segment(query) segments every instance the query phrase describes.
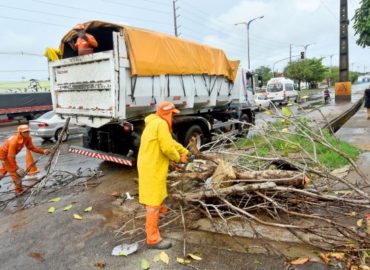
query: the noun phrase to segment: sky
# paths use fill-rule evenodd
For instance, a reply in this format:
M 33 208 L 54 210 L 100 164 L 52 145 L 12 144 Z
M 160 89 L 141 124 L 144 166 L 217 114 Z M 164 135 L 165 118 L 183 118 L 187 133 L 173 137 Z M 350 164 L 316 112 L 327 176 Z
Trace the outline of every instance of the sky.
M 281 72 L 289 60 L 281 60 L 289 57 L 289 49 L 291 44 L 293 59 L 303 51 L 303 46 L 307 45 L 306 57 L 324 58 L 322 63 L 327 66 L 339 66 L 339 0 L 176 0 L 180 38 L 186 39 L 222 49 L 230 59 L 240 60 L 242 65 L 247 67 L 247 31 L 245 25 L 234 25 L 240 22 L 246 22 L 256 17 L 265 16 L 261 19 L 257 19 L 250 24 L 250 60 L 252 70 L 264 65 Z M 0 0 L 0 37 L 0 81 L 27 81 L 31 79 L 48 80 L 47 61 L 43 54 L 46 47 L 58 47 L 62 37 L 77 23 L 93 20 L 99 20 L 145 28 L 174 35 L 173 8 L 173 0 L 65 0 L 61 1 L 43 0 Z M 363 72 L 370 71 L 370 47 L 363 48 L 356 45 L 352 18 L 356 8 L 358 8 L 360 0 L 348 0 L 349 20 L 349 61 L 351 70 Z

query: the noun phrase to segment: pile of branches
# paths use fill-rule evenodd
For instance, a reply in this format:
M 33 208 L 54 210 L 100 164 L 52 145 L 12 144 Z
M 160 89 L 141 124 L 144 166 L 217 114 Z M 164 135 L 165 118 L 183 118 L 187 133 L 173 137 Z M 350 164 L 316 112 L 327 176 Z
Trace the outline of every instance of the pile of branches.
M 250 133 L 261 136 L 270 150 L 269 154 L 264 156 L 259 155 L 257 144 L 241 149 L 236 143 L 238 134 L 234 132 L 218 134 L 217 139 L 205 146 L 207 150 L 201 152 L 197 149 L 195 139 L 190 142 L 189 149 L 197 159 L 185 167 L 173 166 L 173 170 L 168 177 L 169 200 L 173 209 L 167 217 L 160 219 L 160 229 L 171 229 L 174 224 L 182 224 L 184 235 L 184 255 L 186 247 L 186 228 L 198 228 L 198 219 L 207 219 L 215 231 L 233 236 L 238 235 L 243 230 L 250 230 L 250 234 L 262 240 L 275 240 L 263 233 L 268 230 L 277 236 L 283 232 L 294 242 L 312 246 L 325 251 L 342 251 L 356 256 L 370 249 L 370 238 L 366 233 L 365 222 L 359 226 L 358 220 L 370 211 L 370 196 L 366 191 L 370 181 L 351 157 L 336 147 L 328 138 L 326 130 L 320 128 L 320 123 L 278 112 L 273 121 L 284 123 L 284 129 L 263 121 L 251 127 Z M 145 210 L 141 207 L 140 210 L 132 214 L 131 219 L 123 224 L 116 232 L 117 241 L 134 242 L 145 242 L 145 232 L 142 224 L 145 218 Z M 339 175 L 320 162 L 318 150 L 320 145 L 345 159 L 357 179 L 351 180 Z M 297 150 L 294 154 L 290 155 L 276 149 L 271 140 L 276 139 Z M 292 135 L 301 137 L 310 142 L 311 151 L 290 139 Z M 263 241 L 265 247 L 268 241 Z
M 283 130 L 279 130 L 268 124 L 257 127 L 253 127 L 253 131 L 263 137 L 270 150 L 270 154 L 265 157 L 258 156 L 257 146 L 239 150 L 232 139 L 233 134 L 223 135 L 210 146 L 208 151 L 202 152 L 196 149 L 194 141 L 190 143 L 191 151 L 200 161 L 189 166 L 190 171 L 174 172 L 170 174 L 172 198 L 179 203 L 185 212 L 196 211 L 202 213 L 203 217 L 208 218 L 216 231 L 235 236 L 234 225 L 236 220 L 244 225 L 237 228 L 253 228 L 256 237 L 265 237 L 257 232 L 256 226 L 267 226 L 278 231 L 285 230 L 298 242 L 311 245 L 321 250 L 352 251 L 370 250 L 370 237 L 366 233 L 365 224 L 358 226 L 357 220 L 370 211 L 370 195 L 365 191 L 370 181 L 353 160 L 345 153 L 333 146 L 325 135 L 325 131 L 318 127 L 314 122 L 310 123 L 292 115 L 279 114 L 274 117 L 288 125 Z M 355 182 L 333 173 L 319 161 L 316 150 L 318 145 L 324 146 L 331 151 L 346 159 L 358 176 Z M 294 145 L 299 151 L 292 156 L 286 155 L 276 149 L 270 142 L 271 138 L 278 139 L 290 146 Z M 300 145 L 288 139 L 290 135 L 302 136 L 311 142 L 313 150 L 309 152 Z

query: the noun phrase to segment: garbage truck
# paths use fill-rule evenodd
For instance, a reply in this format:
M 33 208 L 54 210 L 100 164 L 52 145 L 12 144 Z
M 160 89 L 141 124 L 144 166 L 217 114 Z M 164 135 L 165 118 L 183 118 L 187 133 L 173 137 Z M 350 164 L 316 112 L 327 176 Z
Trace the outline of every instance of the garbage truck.
M 140 135 L 144 128 L 144 117 L 156 111 L 156 105 L 163 101 L 171 101 L 181 112 L 173 118 L 173 134 L 178 141 L 186 146 L 191 138 L 195 137 L 198 145 L 208 143 L 216 133 L 234 130 L 242 137 L 248 132 L 249 124 L 254 123 L 254 85 L 250 71 L 239 67 L 239 61 L 230 61 L 222 50 L 153 31 L 117 24 L 99 21 L 90 21 L 83 24 L 87 32 L 95 37 L 99 45 L 92 54 L 78 56 L 69 44 L 75 42 L 78 34 L 72 29 L 61 40 L 60 49 L 62 53 L 61 59 L 49 62 L 49 72 L 53 106 L 55 112 L 65 118 L 70 117 L 70 122 L 86 127 L 82 146 L 70 146 L 70 152 L 130 166 L 134 166 L 136 156 L 140 143 Z

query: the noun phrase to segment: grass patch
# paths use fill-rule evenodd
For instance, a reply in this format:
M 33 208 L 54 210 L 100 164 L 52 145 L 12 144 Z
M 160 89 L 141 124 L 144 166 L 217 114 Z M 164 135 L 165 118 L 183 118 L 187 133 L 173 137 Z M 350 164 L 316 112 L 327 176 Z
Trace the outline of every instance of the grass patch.
M 323 93 L 323 89 L 306 89 L 302 90 L 298 92 L 300 96 L 301 97 L 305 96 L 309 96 L 320 93 Z
M 11 89 L 14 90 L 19 90 L 19 89 L 23 90 L 29 87 L 30 83 L 29 81 L 23 81 L 25 82 L 19 81 L 0 81 L 0 90 L 1 92 L 6 91 Z M 38 81 L 42 89 L 43 88 L 50 88 L 50 86 L 49 81 Z
M 311 141 L 307 138 L 298 135 L 290 135 L 284 134 L 284 140 L 269 137 L 269 142 L 280 155 L 288 157 L 297 153 L 304 152 L 303 149 L 312 156 L 314 156 L 314 147 Z M 316 152 L 318 161 L 327 168 L 334 169 L 347 165 L 349 163 L 344 157 L 327 147 L 319 143 L 316 143 Z M 240 139 L 236 144 L 238 148 L 244 148 L 257 149 L 250 155 L 254 155 L 262 157 L 273 156 L 274 154 L 266 140 L 260 135 L 251 138 L 245 139 Z M 360 153 L 359 149 L 353 145 L 344 141 L 338 140 L 326 130 L 324 133 L 326 139 L 332 146 L 346 154 L 353 159 L 356 159 Z M 270 132 L 269 134 L 273 136 L 278 134 L 281 138 L 282 134 L 277 132 Z M 281 123 L 273 123 L 280 128 Z

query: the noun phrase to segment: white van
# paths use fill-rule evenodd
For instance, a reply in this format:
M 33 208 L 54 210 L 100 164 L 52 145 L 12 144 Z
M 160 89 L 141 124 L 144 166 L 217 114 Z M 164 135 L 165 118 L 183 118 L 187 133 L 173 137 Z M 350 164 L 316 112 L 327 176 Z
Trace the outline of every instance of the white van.
M 299 98 L 298 92 L 295 90 L 294 86 L 294 82 L 293 80 L 282 77 L 277 77 L 279 78 L 274 78 L 270 79 L 267 83 L 267 88 L 266 90 L 268 99 L 269 99 L 274 102 L 279 103 L 288 103 L 291 101 L 298 102 Z

